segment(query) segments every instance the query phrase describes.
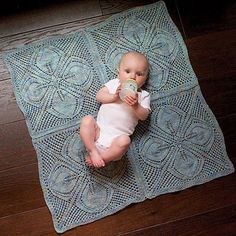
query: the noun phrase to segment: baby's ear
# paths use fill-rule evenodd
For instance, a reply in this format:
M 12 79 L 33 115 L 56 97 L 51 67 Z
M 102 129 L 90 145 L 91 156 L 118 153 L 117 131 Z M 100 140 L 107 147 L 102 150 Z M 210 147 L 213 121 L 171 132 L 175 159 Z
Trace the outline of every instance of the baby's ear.
M 116 71 L 117 75 L 119 75 L 119 68 L 117 68 Z

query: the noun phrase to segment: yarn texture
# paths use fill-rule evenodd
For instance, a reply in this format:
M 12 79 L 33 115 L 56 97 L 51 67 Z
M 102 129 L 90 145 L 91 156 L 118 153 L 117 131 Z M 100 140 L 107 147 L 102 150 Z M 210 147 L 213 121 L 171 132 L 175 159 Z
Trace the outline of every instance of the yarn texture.
M 50 210 L 56 231 L 61 233 L 74 227 L 94 221 L 118 211 L 132 203 L 143 201 L 163 194 L 182 190 L 192 186 L 202 184 L 216 178 L 227 175 L 233 172 L 234 168 L 227 155 L 223 135 L 214 115 L 211 111 L 202 95 L 197 78 L 190 63 L 186 47 L 181 35 L 169 15 L 164 2 L 161 1 L 153 4 L 134 8 L 112 16 L 103 22 L 70 35 L 66 35 L 36 42 L 5 54 L 4 59 L 10 73 L 17 102 L 25 117 L 32 142 L 37 153 L 40 180 L 47 206 Z M 145 88 L 151 95 L 151 113 L 146 121 L 139 122 L 132 137 L 132 142 L 127 153 L 120 161 L 111 163 L 100 169 L 94 169 L 86 166 L 85 161 L 86 150 L 80 138 L 78 130 L 81 119 L 86 115 L 91 114 L 96 117 L 100 105 L 95 100 L 96 93 L 104 83 L 117 77 L 116 70 L 122 54 L 134 50 L 142 53 L 148 58 L 150 65 L 150 74 Z

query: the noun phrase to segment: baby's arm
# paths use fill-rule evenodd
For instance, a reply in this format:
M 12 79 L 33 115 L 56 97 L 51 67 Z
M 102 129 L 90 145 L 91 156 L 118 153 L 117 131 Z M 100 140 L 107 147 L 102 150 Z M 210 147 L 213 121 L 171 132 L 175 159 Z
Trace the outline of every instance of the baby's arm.
M 146 120 L 148 116 L 150 111 L 149 110 L 149 109 L 142 107 L 138 102 L 138 104 L 133 106 L 134 111 L 139 120 L 143 120 L 142 121 Z
M 138 102 L 138 94 L 135 95 L 137 96 L 128 96 L 125 98 L 125 102 L 130 105 L 133 109 L 135 113 L 138 118 L 138 119 L 143 121 L 146 120 L 149 114 L 150 110 L 141 106 Z
M 101 102 L 103 104 L 115 102 L 118 100 L 119 100 L 119 93 L 121 89 L 121 86 L 118 87 L 115 94 L 111 94 L 106 86 L 105 86 L 101 88 L 97 93 L 96 97 L 97 101 Z

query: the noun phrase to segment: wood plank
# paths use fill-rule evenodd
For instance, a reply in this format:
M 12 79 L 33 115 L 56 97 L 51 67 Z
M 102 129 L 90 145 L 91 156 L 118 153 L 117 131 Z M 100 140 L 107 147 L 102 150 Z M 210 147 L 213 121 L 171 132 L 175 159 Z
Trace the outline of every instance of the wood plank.
M 236 220 L 232 221 L 232 219 L 229 219 L 229 222 L 226 222 L 204 230 L 204 231 L 199 232 L 195 235 L 202 236 L 220 236 L 224 235 L 231 236 L 235 236 L 236 234 Z M 235 216 L 234 217 L 235 219 Z
M 226 77 L 220 78 L 217 76 L 218 77 L 214 77 L 214 79 L 208 78 L 202 81 L 200 81 L 200 84 L 201 90 L 207 102 L 207 103 L 213 112 L 217 119 L 221 117 L 232 115 L 236 113 L 236 97 L 234 96 L 236 92 L 236 86 L 232 83 L 231 82 L 233 78 L 232 77 L 228 78 Z M 231 88 L 227 89 L 231 84 Z M 221 81 L 223 80 L 224 82 Z
M 235 42 L 236 29 L 232 30 L 210 33 L 202 36 L 192 38 L 186 40 L 186 43 L 191 63 L 199 79 L 199 80 L 207 78 L 213 78 L 213 80 L 216 75 L 220 75 L 224 76 L 229 75 L 233 76 L 236 71 L 235 64 L 236 66 L 236 40 Z M 235 82 L 235 80 L 231 82 Z
M 0 171 L 3 170 L 16 167 L 22 166 L 28 164 L 36 163 L 36 154 L 33 147 L 32 142 L 30 137 L 24 120 L 12 123 L 3 125 L 0 125 L 0 142 L 1 146 L 0 151 Z
M 9 80 L 0 81 L 0 125 L 3 124 L 11 123 L 12 122 L 24 119 L 23 113 L 21 111 L 18 106 L 16 102 L 16 99 L 13 90 L 12 85 L 10 80 Z
M 235 190 L 236 184 L 236 174 L 234 173 L 226 177 L 220 178 L 200 186 L 196 186 L 180 192 L 165 195 L 157 197 L 151 200 L 147 200 L 138 204 L 134 204 L 115 214 L 90 224 L 76 228 L 77 234 L 85 236 L 90 235 L 121 235 L 128 232 L 156 225 L 160 225 L 180 219 L 187 218 L 197 215 L 203 214 L 212 210 L 236 204 L 236 194 Z
M 89 0 L 91 1 L 83 0 L 75 1 L 59 2 L 52 5 L 48 5 L 40 7 L 30 10 L 21 12 L 17 14 L 4 16 L 0 16 L 0 27 L 1 37 L 18 34 L 19 33 L 35 30 L 42 28 L 49 27 L 49 26 L 62 24 L 78 20 L 92 18 L 90 17 L 101 16 L 102 14 L 99 3 L 99 0 Z
M 216 1 L 194 0 L 189 1 L 183 0 L 177 0 L 177 4 L 181 17 L 182 22 L 185 32 L 187 38 L 194 37 L 200 35 L 206 34 L 210 32 L 214 32 L 224 30 L 230 30 L 236 28 L 236 3 L 234 0 Z
M 0 193 L 1 191 L 0 198 L 0 217 L 5 217 L 10 215 L 32 210 L 45 206 L 45 204 L 42 192 L 39 181 L 38 170 L 37 164 L 34 164 L 3 171 L 0 171 Z
M 24 212 L 20 214 L 17 214 L 6 217 L 0 218 L 0 222 L 1 236 L 58 236 L 53 227 L 51 216 L 46 206 L 41 208 L 30 211 Z M 64 233 L 63 232 L 63 236 L 77 236 L 75 228 Z
M 234 235 L 236 232 L 236 219 L 235 221 L 236 213 L 236 205 L 232 205 L 204 213 L 203 214 L 195 215 L 191 217 L 165 223 L 166 224 L 152 226 L 147 228 L 123 234 L 120 236 L 141 236 L 146 235 L 150 236 L 180 235 L 215 235 L 213 236 L 220 235 L 218 236 L 225 235 Z
M 235 231 L 235 205 L 231 206 L 204 214 L 195 216 L 197 218 L 183 219 L 175 222 L 171 222 L 163 225 L 163 230 L 159 232 L 155 227 L 151 228 L 148 234 L 144 230 L 143 234 L 139 234 L 139 231 L 119 235 L 136 235 L 134 236 L 143 235 L 159 235 L 177 235 L 175 234 L 166 234 L 173 229 L 177 230 L 172 232 L 179 232 L 181 229 L 178 224 L 183 225 L 189 230 L 194 230 L 202 228 L 206 225 L 206 231 L 201 230 L 197 235 L 212 235 L 216 236 L 227 235 L 234 235 Z M 15 236 L 52 236 L 57 235 L 53 228 L 50 214 L 45 206 L 44 208 L 37 209 L 32 211 L 3 218 L 0 218 L 1 235 L 4 236 L 14 235 Z M 68 236 L 75 236 L 80 234 L 76 234 L 76 229 L 73 229 L 62 234 Z M 92 235 L 108 235 L 106 231 L 101 234 L 89 234 Z M 197 227 L 190 229 L 192 225 L 198 223 Z M 188 225 L 185 221 L 193 223 Z
M 84 28 L 89 26 L 94 25 L 108 18 L 110 16 L 108 15 L 105 16 L 103 16 L 89 19 L 81 20 L 69 23 L 45 28 L 34 31 L 18 34 L 20 35 L 8 36 L 1 39 L 0 40 L 0 81 L 3 80 L 10 78 L 10 75 L 8 70 L 3 60 L 3 53 L 12 50 L 23 47 L 24 46 L 33 43 L 37 42 L 37 41 L 55 37 L 62 35 L 65 35 L 72 34 Z
M 222 117 L 221 117 L 217 119 L 220 127 L 224 135 L 225 143 L 226 143 L 226 147 L 231 145 L 236 142 L 236 133 L 234 127 L 235 127 L 236 117 L 236 113 L 234 113 L 234 114 Z M 235 156 L 231 156 L 233 157 L 231 158 L 236 157 L 236 154 L 236 153 L 233 153 Z
M 226 149 L 227 153 L 231 160 L 236 159 L 236 142 L 235 138 L 234 140 L 230 140 L 229 138 L 229 142 L 227 139 L 228 142 L 226 142 Z M 235 167 L 236 169 L 236 166 Z
M 100 4 L 102 12 L 103 15 L 110 14 L 112 14 L 120 12 L 134 7 L 139 6 L 150 4 L 155 2 L 157 1 L 151 0 L 138 0 L 134 1 L 130 0 L 120 0 L 116 1 L 110 0 L 100 0 Z
M 235 33 L 236 35 L 236 30 L 232 30 L 230 31 L 224 31 L 212 33 L 186 40 L 186 44 L 189 52 L 189 56 L 194 70 L 198 78 L 201 90 L 208 104 L 213 111 L 216 116 L 219 117 L 228 115 L 232 114 L 236 112 L 236 82 L 235 78 L 236 70 L 235 64 L 236 66 L 236 42 L 234 39 Z

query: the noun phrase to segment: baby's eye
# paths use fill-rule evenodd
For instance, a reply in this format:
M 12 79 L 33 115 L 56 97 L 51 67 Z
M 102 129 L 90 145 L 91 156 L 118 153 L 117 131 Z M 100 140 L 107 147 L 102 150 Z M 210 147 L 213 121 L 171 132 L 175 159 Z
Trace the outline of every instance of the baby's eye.
M 131 72 L 127 69 L 124 71 L 127 73 Z
M 142 76 L 144 74 L 140 73 L 137 73 L 137 76 Z

